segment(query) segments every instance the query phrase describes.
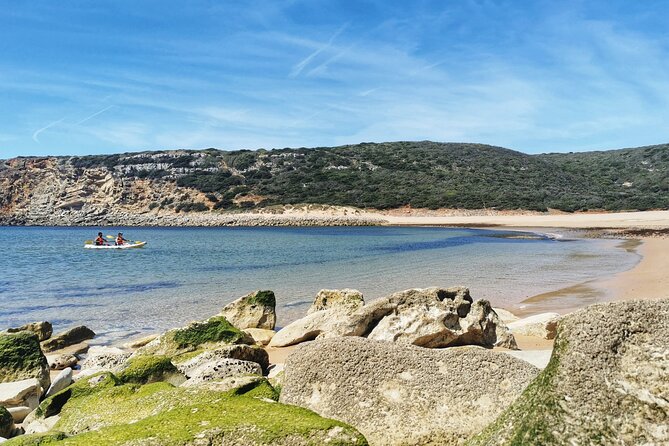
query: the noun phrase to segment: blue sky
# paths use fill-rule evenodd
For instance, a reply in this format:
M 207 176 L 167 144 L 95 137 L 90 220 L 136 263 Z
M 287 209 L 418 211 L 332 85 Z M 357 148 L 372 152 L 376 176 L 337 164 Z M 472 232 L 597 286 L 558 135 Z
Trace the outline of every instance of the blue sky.
M 0 159 L 21 155 L 90 154 L 155 149 L 216 147 L 221 149 L 328 146 L 369 141 L 424 140 L 489 143 L 530 153 L 617 148 L 669 142 L 669 1 L 498 1 L 490 0 L 394 1 L 390 0 L 198 1 L 26 1 L 0 0 Z

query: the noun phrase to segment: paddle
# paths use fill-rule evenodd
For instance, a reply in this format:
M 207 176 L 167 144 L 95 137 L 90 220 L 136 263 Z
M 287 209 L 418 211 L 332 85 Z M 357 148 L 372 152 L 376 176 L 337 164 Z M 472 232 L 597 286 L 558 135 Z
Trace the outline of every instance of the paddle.
M 124 239 L 124 241 L 134 244 L 138 243 L 142 243 L 140 241 L 132 240 L 130 240 Z M 110 240 L 115 240 L 116 238 L 116 237 L 109 235 L 107 235 L 106 238 Z

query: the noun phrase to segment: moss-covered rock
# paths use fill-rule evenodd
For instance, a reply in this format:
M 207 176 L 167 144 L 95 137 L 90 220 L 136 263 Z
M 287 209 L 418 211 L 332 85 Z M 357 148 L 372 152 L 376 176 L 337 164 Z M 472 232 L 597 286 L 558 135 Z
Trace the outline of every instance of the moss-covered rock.
M 217 316 L 204 321 L 194 322 L 185 327 L 167 331 L 156 340 L 139 349 L 134 356 L 149 354 L 171 356 L 176 356 L 195 351 L 201 348 L 218 344 L 234 344 L 253 343 L 252 339 L 244 332 L 236 328 L 223 316 Z
M 11 382 L 31 378 L 37 378 L 45 391 L 50 386 L 49 366 L 47 360 L 40 348 L 38 337 L 34 333 L 26 331 L 21 331 L 16 333 L 0 333 L 0 382 Z
M 130 383 L 145 384 L 163 381 L 178 385 L 186 380 L 185 376 L 179 372 L 171 361 L 169 357 L 160 355 L 146 355 L 132 358 L 122 372 L 118 373 L 118 379 L 123 383 Z
M 63 390 L 49 397 L 42 401 L 36 410 L 27 417 L 24 423 L 29 424 L 33 419 L 40 418 L 46 418 L 58 414 L 70 399 L 89 396 L 98 392 L 118 385 L 120 382 L 116 376 L 109 372 L 102 372 L 80 380 Z
M 59 434 L 25 436 L 11 441 L 7 445 L 108 445 L 131 444 L 190 445 L 201 444 L 232 445 L 320 445 L 325 443 L 335 445 L 367 445 L 366 439 L 354 429 L 340 422 L 323 418 L 308 410 L 259 399 L 271 396 L 271 387 L 265 380 L 247 388 L 224 392 L 176 387 L 166 383 L 155 383 L 146 385 L 126 384 L 104 389 L 97 393 L 70 399 L 53 431 L 64 432 L 68 437 L 64 438 Z
M 9 411 L 4 407 L 0 405 L 0 437 L 8 437 L 12 431 L 14 427 L 14 423 L 13 418 Z
M 257 328 L 273 330 L 276 322 L 276 300 L 274 292 L 269 290 L 257 290 L 234 301 L 227 305 L 222 309 L 221 314 L 225 317 L 235 326 L 241 329 L 252 328 Z
M 632 301 L 595 305 L 564 317 L 560 321 L 551 360 L 548 365 L 525 390 L 517 400 L 490 425 L 467 444 L 473 446 L 512 445 L 516 446 L 533 445 L 555 446 L 568 444 L 599 445 L 624 444 L 669 444 L 667 397 L 669 393 L 669 318 L 669 300 L 654 301 Z

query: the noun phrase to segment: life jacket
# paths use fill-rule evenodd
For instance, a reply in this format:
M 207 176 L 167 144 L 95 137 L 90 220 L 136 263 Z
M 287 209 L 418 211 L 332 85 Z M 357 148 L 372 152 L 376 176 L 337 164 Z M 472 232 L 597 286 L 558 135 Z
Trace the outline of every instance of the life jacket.
M 122 245 L 124 244 L 124 240 L 123 237 L 119 236 L 118 238 L 117 236 L 116 243 L 118 245 Z
M 99 246 L 99 245 L 103 245 L 105 244 L 105 240 L 100 236 L 98 236 L 95 240 L 95 244 Z

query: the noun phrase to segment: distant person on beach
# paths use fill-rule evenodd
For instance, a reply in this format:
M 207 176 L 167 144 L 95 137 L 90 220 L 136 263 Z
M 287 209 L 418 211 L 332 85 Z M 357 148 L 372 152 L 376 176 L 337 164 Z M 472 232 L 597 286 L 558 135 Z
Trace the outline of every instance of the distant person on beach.
M 103 233 L 101 232 L 99 232 L 96 239 L 95 240 L 95 245 L 100 246 L 105 245 L 107 244 L 105 238 L 104 240 Z
M 129 241 L 123 238 L 123 235 L 120 231 L 116 239 L 116 245 L 120 246 L 121 244 L 122 246 L 126 241 Z

